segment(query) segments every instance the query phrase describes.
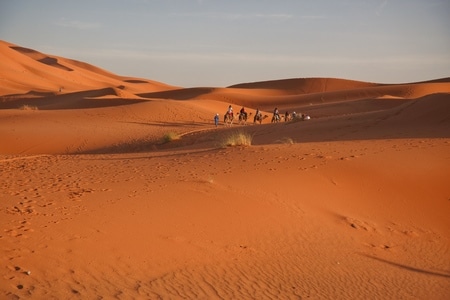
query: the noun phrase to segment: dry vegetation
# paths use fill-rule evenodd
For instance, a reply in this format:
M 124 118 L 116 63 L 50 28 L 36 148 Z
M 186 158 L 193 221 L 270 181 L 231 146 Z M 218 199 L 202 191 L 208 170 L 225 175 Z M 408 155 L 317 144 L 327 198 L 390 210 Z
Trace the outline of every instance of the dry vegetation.
M 224 147 L 231 146 L 249 146 L 252 144 L 252 140 L 253 138 L 250 134 L 245 132 L 238 131 L 232 133 L 224 138 L 221 145 Z
M 292 138 L 288 137 L 285 137 L 279 140 L 279 142 L 283 144 L 294 144 L 295 142 Z
M 18 109 L 28 111 L 34 110 L 32 111 L 37 110 L 38 110 L 38 107 L 29 105 L 23 105 Z
M 179 134 L 175 132 L 169 132 L 163 135 L 165 136 L 162 137 L 162 141 L 163 143 L 167 143 L 175 140 L 179 140 L 181 138 L 180 134 Z

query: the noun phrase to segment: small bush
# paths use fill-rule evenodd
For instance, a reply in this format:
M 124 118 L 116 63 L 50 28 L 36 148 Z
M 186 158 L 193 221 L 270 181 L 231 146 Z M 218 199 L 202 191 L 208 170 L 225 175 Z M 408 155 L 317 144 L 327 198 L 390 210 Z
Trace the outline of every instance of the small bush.
M 23 105 L 18 109 L 23 110 L 28 110 L 26 111 L 33 110 L 37 110 L 39 109 L 35 106 L 25 105 Z
M 252 137 L 250 134 L 242 132 L 235 132 L 225 138 L 223 142 L 223 146 L 250 146 L 252 143 Z
M 295 143 L 293 139 L 289 137 L 285 137 L 280 140 L 278 141 L 284 144 L 293 144 Z
M 162 141 L 163 143 L 167 143 L 172 141 L 180 139 L 180 135 L 177 133 L 173 132 L 169 132 L 167 133 L 163 136 Z

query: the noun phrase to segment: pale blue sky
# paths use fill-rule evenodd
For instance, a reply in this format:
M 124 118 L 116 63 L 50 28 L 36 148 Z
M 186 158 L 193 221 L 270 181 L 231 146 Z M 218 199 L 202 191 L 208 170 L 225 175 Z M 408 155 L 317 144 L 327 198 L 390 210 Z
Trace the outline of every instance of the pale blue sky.
M 43 52 L 84 61 L 121 75 L 140 77 L 186 87 L 203 86 L 226 86 L 238 83 L 277 79 L 304 77 L 334 77 L 384 83 L 397 83 L 426 80 L 450 76 L 450 0 L 72 0 L 2 0 L 0 4 L 0 39 Z

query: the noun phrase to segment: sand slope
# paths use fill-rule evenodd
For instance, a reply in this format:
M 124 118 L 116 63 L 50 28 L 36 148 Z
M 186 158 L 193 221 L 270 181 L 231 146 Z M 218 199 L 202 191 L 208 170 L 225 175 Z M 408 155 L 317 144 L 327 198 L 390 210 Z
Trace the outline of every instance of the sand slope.
M 103 87 L 114 87 L 126 91 L 130 90 L 132 95 L 138 91 L 154 91 L 170 89 L 171 87 L 165 84 L 153 81 L 143 79 L 119 76 L 86 63 L 51 55 L 44 54 L 37 51 L 8 43 L 4 41 L 0 41 L 0 96 L 2 96 L 2 102 L 15 99 L 19 96 L 25 97 L 30 96 L 45 96 L 78 91 L 95 90 Z
M 0 42 L 0 227 L 0 298 L 5 299 L 315 299 L 446 299 L 450 293 L 450 187 L 450 83 L 448 78 L 394 85 L 329 78 L 302 78 L 238 84 L 228 87 L 176 87 L 150 80 L 118 76 L 84 63 Z M 246 124 L 214 127 L 212 117 L 219 112 L 221 117 L 230 103 L 236 111 L 243 105 L 252 113 L 259 107 L 269 116 L 261 125 L 250 121 Z M 312 120 L 269 123 L 273 107 L 310 115 Z M 224 147 L 225 138 L 236 132 L 251 135 L 252 146 Z

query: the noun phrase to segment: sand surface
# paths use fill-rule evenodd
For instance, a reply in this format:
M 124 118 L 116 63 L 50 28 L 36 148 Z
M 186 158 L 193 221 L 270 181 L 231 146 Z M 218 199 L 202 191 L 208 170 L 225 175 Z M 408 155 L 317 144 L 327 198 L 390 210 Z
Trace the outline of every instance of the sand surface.
M 363 82 L 332 78 L 298 78 L 239 84 L 229 87 L 177 87 L 151 80 L 119 76 L 85 63 L 42 53 L 0 40 L 0 299 L 449 299 L 450 289 L 450 78 L 417 83 L 389 84 Z M 246 124 L 225 125 L 221 120 L 230 103 L 236 112 L 243 106 L 252 114 Z M 277 106 L 283 115 L 286 111 L 307 114 L 312 118 L 271 124 L 272 111 Z M 226 146 L 226 139 L 233 134 L 251 137 L 251 146 Z M 268 116 L 261 124 L 253 124 L 253 116 L 257 108 Z M 212 116 L 220 113 L 221 123 L 215 128 Z

